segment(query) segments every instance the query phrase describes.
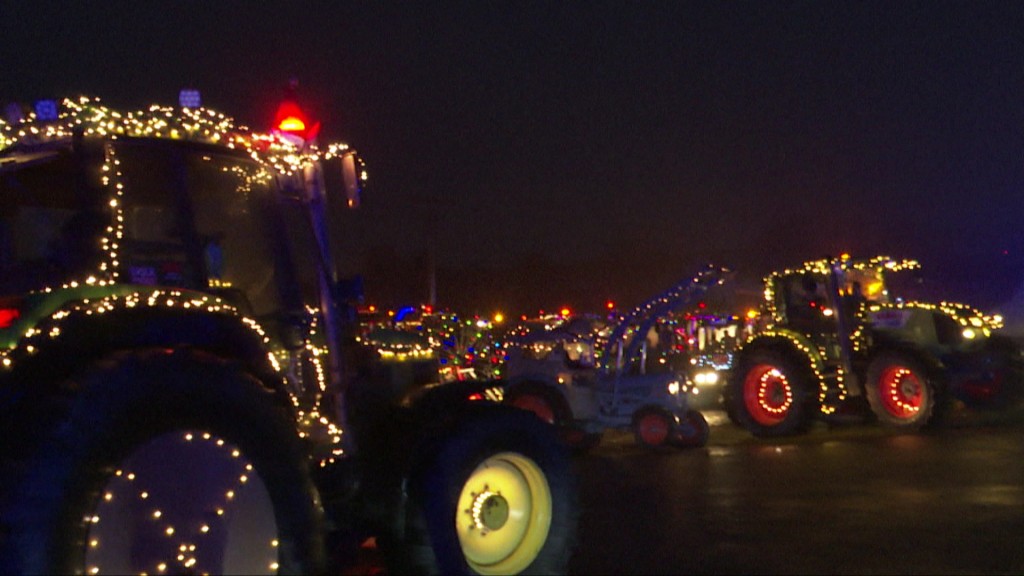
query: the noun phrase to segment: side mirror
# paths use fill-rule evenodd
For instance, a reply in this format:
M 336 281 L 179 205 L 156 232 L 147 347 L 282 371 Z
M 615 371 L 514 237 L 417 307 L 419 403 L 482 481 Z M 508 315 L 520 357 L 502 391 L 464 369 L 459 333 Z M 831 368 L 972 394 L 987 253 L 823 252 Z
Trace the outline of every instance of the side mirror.
M 346 207 L 352 209 L 358 208 L 361 202 L 361 197 L 364 190 L 367 177 L 364 163 L 355 152 L 349 152 L 324 162 L 323 168 L 325 185 L 329 195 L 339 198 L 343 192 Z

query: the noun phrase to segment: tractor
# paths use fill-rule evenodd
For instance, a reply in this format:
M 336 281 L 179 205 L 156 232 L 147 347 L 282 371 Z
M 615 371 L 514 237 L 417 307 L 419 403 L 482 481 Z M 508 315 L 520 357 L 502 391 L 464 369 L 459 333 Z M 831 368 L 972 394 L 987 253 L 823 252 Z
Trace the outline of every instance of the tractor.
M 302 118 L 293 98 L 283 101 L 274 128 L 258 133 L 201 104 L 198 92 L 183 91 L 178 105 L 120 112 L 88 96 L 9 107 L 0 125 L 0 434 L 0 572 L 7 574 L 202 574 L 347 573 L 363 548 L 377 548 L 391 573 L 499 574 L 565 572 L 576 539 L 576 491 L 568 453 L 551 427 L 531 415 L 483 399 L 493 382 L 440 383 L 434 359 L 416 343 L 357 335 L 356 316 L 360 282 L 337 275 L 337 228 L 345 209 L 359 205 L 366 170 L 355 151 L 343 144 L 317 145 L 318 124 Z
M 665 366 L 659 367 L 647 360 L 653 357 L 658 323 L 674 311 L 697 304 L 699 298 L 710 288 L 723 282 L 727 271 L 711 266 L 636 307 L 631 313 L 613 322 L 597 322 L 581 329 L 578 321 L 548 330 L 529 332 L 508 349 L 504 403 L 535 412 L 541 419 L 558 427 L 566 444 L 579 453 L 598 445 L 606 429 L 631 429 L 638 443 L 649 446 L 699 447 L 707 444 L 709 427 L 703 415 L 688 406 L 686 377 Z
M 736 352 L 724 398 L 730 418 L 755 435 L 767 437 L 800 434 L 819 416 L 828 422 L 873 419 L 898 429 L 915 430 L 940 426 L 958 403 L 977 409 L 1007 407 L 1021 398 L 1024 363 L 1018 344 L 1000 333 L 1001 317 L 985 315 L 971 306 L 946 302 L 935 304 L 903 300 L 891 291 L 892 274 L 920 269 L 918 262 L 881 256 L 858 260 L 845 256 L 806 262 L 802 267 L 772 273 L 764 279 L 764 300 L 757 329 Z

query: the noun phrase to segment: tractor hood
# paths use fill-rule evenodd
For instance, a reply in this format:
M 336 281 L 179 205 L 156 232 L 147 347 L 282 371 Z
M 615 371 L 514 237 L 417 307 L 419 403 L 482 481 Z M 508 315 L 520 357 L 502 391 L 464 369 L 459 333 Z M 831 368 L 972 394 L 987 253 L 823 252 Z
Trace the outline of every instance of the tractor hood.
M 877 333 L 882 333 L 894 336 L 901 340 L 923 343 L 935 343 L 947 346 L 967 345 L 975 341 L 982 341 L 1003 326 L 1001 317 L 986 315 L 976 309 L 966 305 L 945 302 L 938 304 L 931 304 L 915 302 L 902 303 L 872 303 L 865 310 L 868 324 Z

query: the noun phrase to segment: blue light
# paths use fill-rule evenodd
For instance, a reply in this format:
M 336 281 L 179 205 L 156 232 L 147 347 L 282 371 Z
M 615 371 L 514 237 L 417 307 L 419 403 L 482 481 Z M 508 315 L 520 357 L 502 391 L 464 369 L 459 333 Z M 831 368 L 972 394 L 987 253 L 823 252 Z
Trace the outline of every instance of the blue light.
M 201 96 L 199 91 L 195 89 L 190 89 L 186 88 L 181 90 L 179 93 L 179 105 L 184 108 L 199 108 L 201 105 Z
M 58 119 L 58 110 L 56 101 L 48 99 L 37 101 L 34 106 L 36 116 L 38 121 L 53 121 Z
M 401 309 L 396 313 L 394 318 L 397 323 L 403 320 L 409 315 L 415 312 L 416 308 L 412 306 L 406 306 Z

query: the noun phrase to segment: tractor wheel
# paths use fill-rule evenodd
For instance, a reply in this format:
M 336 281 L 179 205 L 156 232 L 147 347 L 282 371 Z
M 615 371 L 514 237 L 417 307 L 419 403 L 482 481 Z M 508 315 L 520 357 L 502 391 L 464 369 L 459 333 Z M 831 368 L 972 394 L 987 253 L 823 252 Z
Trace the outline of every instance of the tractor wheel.
M 682 448 L 701 447 L 706 445 L 710 434 L 710 428 L 708 422 L 701 412 L 692 409 L 687 411 L 686 415 L 680 420 L 677 430 L 675 444 Z
M 546 384 L 535 382 L 526 382 L 513 387 L 504 397 L 504 403 L 514 407 L 532 412 L 543 421 L 552 425 L 563 426 L 571 422 L 572 418 L 571 410 L 562 396 Z
M 808 430 L 817 398 L 817 387 L 810 365 L 804 360 L 778 347 L 762 347 L 742 354 L 733 372 L 727 396 L 732 417 L 743 427 L 756 436 L 769 437 L 802 434 Z
M 6 533 L 0 552 L 0 564 L 5 572 L 22 573 L 317 573 L 325 570 L 319 497 L 309 477 L 307 457 L 288 412 L 259 381 L 224 361 L 191 353 L 161 351 L 125 355 L 106 362 L 43 401 L 56 417 L 38 429 L 38 443 L 11 470 L 16 471 L 0 512 Z
M 882 423 L 902 428 L 914 429 L 937 423 L 943 414 L 941 408 L 947 404 L 944 392 L 937 387 L 935 382 L 921 362 L 907 354 L 899 352 L 882 352 L 869 364 L 866 380 L 866 396 L 873 412 Z
M 651 447 L 660 447 L 670 445 L 675 441 L 679 423 L 675 415 L 660 407 L 648 407 L 640 410 L 633 416 L 633 430 L 637 443 Z
M 404 540 L 386 551 L 389 567 L 394 573 L 441 574 L 538 574 L 565 573 L 575 541 L 579 510 L 569 456 L 552 429 L 522 411 L 494 408 L 467 415 L 454 432 L 439 443 L 433 457 L 411 476 Z

